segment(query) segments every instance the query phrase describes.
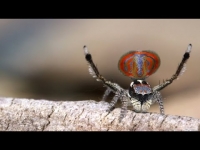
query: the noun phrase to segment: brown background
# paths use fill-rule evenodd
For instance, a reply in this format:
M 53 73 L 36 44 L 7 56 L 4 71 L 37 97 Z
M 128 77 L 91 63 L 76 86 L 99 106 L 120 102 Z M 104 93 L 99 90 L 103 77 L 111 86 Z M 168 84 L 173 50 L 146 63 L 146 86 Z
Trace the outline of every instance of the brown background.
M 103 75 L 108 79 L 118 83 L 124 88 L 128 88 L 131 80 L 120 73 L 117 66 L 119 58 L 125 53 L 131 50 L 153 50 L 158 53 L 161 59 L 161 65 L 157 72 L 146 80 L 153 86 L 157 85 L 159 81 L 170 78 L 175 71 L 189 43 L 193 44 L 191 56 L 187 64 L 186 72 L 177 80 L 171 85 L 162 91 L 162 94 L 165 99 L 164 101 L 166 114 L 170 114 L 190 116 L 200 118 L 200 71 L 199 67 L 200 63 L 200 19 L 54 19 L 26 19 L 22 20 L 18 19 L 0 19 L 0 96 L 5 97 L 32 98 L 39 99 L 62 100 L 80 100 L 89 99 L 100 100 L 105 89 L 100 82 L 96 82 L 89 74 L 87 64 L 84 58 L 83 45 L 87 45 L 100 72 Z M 156 104 L 151 107 L 150 111 L 159 112 L 159 106 Z

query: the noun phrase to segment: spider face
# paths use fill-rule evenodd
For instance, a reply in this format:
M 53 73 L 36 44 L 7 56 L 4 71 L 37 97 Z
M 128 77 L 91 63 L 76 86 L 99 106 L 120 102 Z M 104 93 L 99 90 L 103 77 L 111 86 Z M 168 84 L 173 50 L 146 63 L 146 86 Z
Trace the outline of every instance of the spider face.
M 108 111 L 112 111 L 119 98 L 122 102 L 121 112 L 119 120 L 121 120 L 126 115 L 127 106 L 131 104 L 135 112 L 147 112 L 150 107 L 154 102 L 158 102 L 160 107 L 160 112 L 163 116 L 164 112 L 164 108 L 160 91 L 169 85 L 182 74 L 185 70 L 185 66 L 188 59 L 189 59 L 192 46 L 193 45 L 189 44 L 187 49 L 184 54 L 182 60 L 177 69 L 175 73 L 171 78 L 164 81 L 160 85 L 160 83 L 152 88 L 151 89 L 150 85 L 144 80 L 149 76 L 156 72 L 160 65 L 160 59 L 158 55 L 154 52 L 149 50 L 137 51 L 131 51 L 123 55 L 120 59 L 118 63 L 118 67 L 121 72 L 126 76 L 130 77 L 134 81 L 132 81 L 128 90 L 126 90 L 121 87 L 116 83 L 112 83 L 112 82 L 105 79 L 99 72 L 92 59 L 92 57 L 88 50 L 86 46 L 84 46 L 85 59 L 87 60 L 89 67 L 89 73 L 98 81 L 102 81 L 107 88 L 103 96 L 102 100 L 106 100 L 105 99 L 112 91 L 115 95 L 110 103 L 110 107 L 109 107 Z
M 144 80 L 133 80 L 135 81 L 131 82 L 129 90 L 129 93 L 130 97 L 136 98 L 137 99 L 142 102 L 146 101 L 147 98 L 151 96 L 153 91 L 152 90 L 152 89 L 148 83 Z
M 132 105 L 133 104 L 134 104 L 133 106 L 133 110 L 137 112 L 147 112 L 147 111 L 150 107 L 150 106 L 152 103 L 153 90 L 152 89 L 148 83 L 144 80 L 133 80 L 135 81 L 131 82 L 128 93 L 130 97 Z

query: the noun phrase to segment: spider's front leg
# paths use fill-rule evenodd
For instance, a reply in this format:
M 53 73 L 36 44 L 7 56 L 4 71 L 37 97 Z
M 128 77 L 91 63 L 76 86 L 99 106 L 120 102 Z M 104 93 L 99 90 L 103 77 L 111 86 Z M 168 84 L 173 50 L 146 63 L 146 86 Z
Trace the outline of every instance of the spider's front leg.
M 182 60 L 177 69 L 174 75 L 169 79 L 168 79 L 162 83 L 158 85 L 153 88 L 153 92 L 155 91 L 159 91 L 163 89 L 169 85 L 170 84 L 182 74 L 183 74 L 186 68 L 186 63 L 190 56 L 190 53 L 192 48 L 192 44 L 189 44 L 187 49 L 184 55 L 183 56 Z
M 110 92 L 114 92 L 115 94 L 115 95 L 110 103 L 110 105 L 108 111 L 109 112 L 113 109 L 118 100 L 121 96 L 120 96 L 125 90 L 118 85 L 118 84 L 110 82 L 111 81 L 108 81 L 101 75 L 100 74 L 92 59 L 92 55 L 89 52 L 86 46 L 83 47 L 85 55 L 85 59 L 87 60 L 89 68 L 89 72 L 93 77 L 94 79 L 95 77 L 97 81 L 102 81 L 103 83 L 107 88 L 107 89 L 104 94 L 102 100 L 105 100 L 106 98 L 110 93 Z
M 189 44 L 187 49 L 184 55 L 183 56 L 182 60 L 177 69 L 174 75 L 169 79 L 168 79 L 162 83 L 158 85 L 153 88 L 153 99 L 157 101 L 159 103 L 160 109 L 160 113 L 163 114 L 164 114 L 164 109 L 162 97 L 159 91 L 163 89 L 169 85 L 182 74 L 183 74 L 186 68 L 186 63 L 190 56 L 190 54 L 192 46 L 193 45 Z

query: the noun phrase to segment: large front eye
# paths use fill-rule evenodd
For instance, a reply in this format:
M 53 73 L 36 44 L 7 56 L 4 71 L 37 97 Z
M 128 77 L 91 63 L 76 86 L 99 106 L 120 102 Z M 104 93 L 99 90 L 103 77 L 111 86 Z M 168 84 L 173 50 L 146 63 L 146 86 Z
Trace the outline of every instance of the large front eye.
M 142 84 L 147 85 L 147 82 L 143 80 L 142 83 Z
M 134 80 L 134 84 L 137 84 L 135 85 L 140 84 L 141 84 L 138 80 Z

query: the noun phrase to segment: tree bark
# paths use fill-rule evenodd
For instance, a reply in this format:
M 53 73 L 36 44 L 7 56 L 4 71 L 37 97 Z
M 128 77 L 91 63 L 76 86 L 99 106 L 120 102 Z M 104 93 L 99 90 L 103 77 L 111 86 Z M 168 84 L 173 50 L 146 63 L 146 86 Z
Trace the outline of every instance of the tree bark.
M 199 129 L 200 119 L 196 119 L 191 117 L 178 116 L 166 115 L 163 116 L 159 114 L 155 113 L 136 113 L 130 110 L 128 110 L 126 117 L 119 123 L 120 108 L 115 108 L 111 113 L 105 112 L 108 106 L 108 102 L 97 102 L 92 100 L 82 101 L 59 101 L 38 100 L 28 99 L 6 98 L 0 98 L 0 130 L 3 131 L 198 131 Z

